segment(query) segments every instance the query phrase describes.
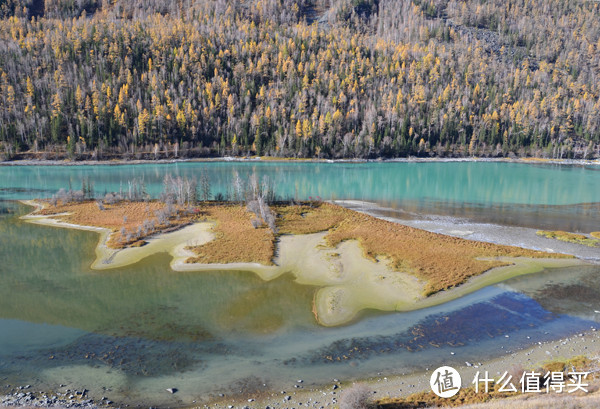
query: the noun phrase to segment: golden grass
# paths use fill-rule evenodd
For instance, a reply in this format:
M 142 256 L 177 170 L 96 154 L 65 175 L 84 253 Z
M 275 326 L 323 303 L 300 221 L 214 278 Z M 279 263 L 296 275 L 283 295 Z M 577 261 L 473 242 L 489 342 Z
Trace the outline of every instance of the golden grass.
M 393 269 L 410 273 L 427 282 L 424 292 L 428 295 L 462 284 L 469 278 L 480 274 L 494 267 L 507 265 L 507 263 L 496 260 L 490 261 L 478 260 L 478 258 L 503 257 L 560 258 L 571 256 L 552 254 L 515 247 L 472 241 L 433 233 L 383 220 L 328 203 L 323 203 L 312 208 L 305 207 L 301 210 L 288 212 L 289 222 L 284 218 L 280 226 L 280 231 L 295 234 L 318 231 L 322 228 L 329 231 L 325 238 L 329 246 L 335 246 L 345 240 L 358 240 L 367 258 L 375 260 L 379 257 L 388 257 Z M 298 219 L 297 212 L 304 214 L 303 220 Z
M 600 245 L 600 240 L 588 237 L 582 234 L 578 234 L 562 231 L 549 231 L 539 230 L 536 234 L 541 236 L 562 241 L 594 247 Z M 598 237 L 597 235 L 592 237 Z
M 485 386 L 482 382 L 477 393 L 474 386 L 464 387 L 454 396 L 450 398 L 440 398 L 431 391 L 414 393 L 404 398 L 385 398 L 377 401 L 378 407 L 384 409 L 407 409 L 427 407 L 457 407 L 494 401 L 500 403 L 498 407 L 512 406 L 522 398 L 527 398 L 533 395 L 532 393 L 498 392 L 499 385 L 495 383 L 489 383 L 489 392 L 485 393 Z M 592 371 L 595 362 L 584 356 L 576 356 L 567 360 L 550 361 L 542 365 L 542 367 L 534 370 L 543 375 L 548 371 L 562 371 L 566 373 L 573 370 L 580 371 Z M 519 380 L 524 370 L 518 366 L 509 371 L 517 390 L 522 390 Z M 597 389 L 598 383 L 593 375 L 585 379 L 590 385 L 589 390 Z M 557 395 L 553 393 L 549 398 Z
M 576 368 L 578 370 L 589 371 L 595 363 L 595 362 L 583 355 L 579 355 L 565 360 L 555 360 L 546 362 L 541 365 L 542 369 L 547 372 L 564 372 L 566 373 L 572 370 L 572 368 Z
M 553 394 L 549 395 L 544 394 L 535 396 L 522 396 L 518 399 L 512 399 L 509 401 L 503 400 L 499 400 L 481 404 L 468 405 L 463 407 L 463 409 L 505 409 L 508 405 L 512 409 L 546 409 L 550 408 L 571 409 L 598 409 L 600 406 L 600 396 L 597 394 L 591 394 L 587 396 L 575 396 L 562 394 L 562 395 Z
M 591 236 L 595 238 L 600 239 L 600 231 L 596 232 L 591 232 L 590 235 Z
M 216 205 L 199 207 L 200 213 L 210 220 L 216 223 L 214 230 L 216 238 L 206 244 L 188 248 L 198 255 L 188 258 L 186 263 L 202 263 L 206 264 L 217 263 L 258 263 L 266 265 L 272 265 L 275 237 L 272 231 L 266 227 L 253 228 L 251 221 L 254 215 L 241 206 L 237 205 Z
M 534 157 L 530 157 L 528 158 L 521 158 L 522 161 L 542 162 L 550 162 L 551 160 L 552 159 L 544 158 Z M 553 158 L 552 160 L 554 160 Z
M 277 223 L 280 234 L 308 234 L 320 232 L 328 230 L 340 224 L 347 216 L 340 206 L 324 203 L 315 205 L 281 206 L 274 208 L 279 216 Z
M 107 228 L 113 231 L 106 244 L 110 248 L 117 249 L 127 247 L 137 247 L 145 244 L 144 238 L 157 233 L 182 227 L 191 221 L 192 217 L 178 210 L 178 217 L 171 217 L 164 225 L 159 225 L 154 212 L 163 209 L 165 205 L 158 202 L 134 202 L 124 201 L 111 205 L 104 205 L 105 210 L 100 210 L 95 201 L 86 201 L 77 203 L 58 204 L 54 206 L 48 204 L 37 214 L 56 215 L 51 217 L 72 224 Z M 136 232 L 145 220 L 154 220 L 156 224 L 156 230 L 129 241 L 121 235 L 121 229 L 125 228 L 127 232 Z M 69 213 L 65 215 L 57 215 L 60 213 Z
M 474 386 L 460 389 L 458 393 L 452 397 L 448 398 L 440 398 L 432 392 L 420 392 L 412 394 L 405 398 L 383 398 L 377 402 L 377 407 L 384 409 L 402 409 L 432 407 L 457 407 L 468 404 L 487 402 L 494 399 L 501 399 L 516 395 L 514 393 L 498 392 L 496 389 L 500 387 L 494 384 L 490 384 L 488 393 L 487 394 L 480 390 L 476 394 Z

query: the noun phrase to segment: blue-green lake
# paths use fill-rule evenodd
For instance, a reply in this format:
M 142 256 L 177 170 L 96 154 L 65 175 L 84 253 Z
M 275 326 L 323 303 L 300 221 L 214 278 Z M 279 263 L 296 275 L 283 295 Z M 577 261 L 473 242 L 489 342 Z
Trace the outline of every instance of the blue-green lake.
M 600 266 L 571 267 L 518 277 L 439 306 L 408 313 L 364 312 L 353 324 L 327 329 L 317 325 L 310 309 L 316 287 L 300 285 L 289 275 L 265 283 L 249 271 L 184 273 L 170 271 L 168 254 L 157 254 L 129 267 L 99 272 L 90 269 L 98 234 L 28 224 L 17 218 L 30 210 L 15 200 L 50 196 L 61 188 L 80 188 L 82 179 L 92 180 L 97 195 L 126 188 L 128 179 L 143 179 L 150 194 L 158 195 L 165 175 L 197 177 L 204 172 L 211 180 L 213 194 L 226 194 L 235 171 L 243 178 L 252 173 L 270 176 L 280 197 L 363 200 L 406 212 L 407 218 L 432 213 L 495 223 L 588 232 L 600 230 L 600 167 L 483 162 L 409 163 L 188 162 L 184 163 L 96 166 L 0 166 L 0 386 L 30 384 L 42 391 L 56 389 L 60 384 L 89 389 L 92 397 L 106 396 L 117 402 L 143 405 L 182 406 L 224 394 L 290 388 L 298 378 L 309 384 L 327 383 L 334 378 L 348 380 L 377 375 L 418 371 L 440 361 L 448 364 L 485 359 L 498 354 L 497 345 L 512 349 L 527 345 L 532 340 L 556 339 L 594 326 L 594 310 L 600 310 Z M 180 391 L 173 396 L 164 390 L 176 386 Z

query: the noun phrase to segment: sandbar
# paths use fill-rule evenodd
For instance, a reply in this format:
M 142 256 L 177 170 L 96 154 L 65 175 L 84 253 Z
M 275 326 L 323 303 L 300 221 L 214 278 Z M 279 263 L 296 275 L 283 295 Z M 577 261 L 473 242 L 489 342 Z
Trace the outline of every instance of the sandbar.
M 173 231 L 154 234 L 144 238 L 146 244 L 140 247 L 111 248 L 106 245 L 113 230 L 107 228 L 74 224 L 55 218 L 63 214 L 42 215 L 34 213 L 21 217 L 28 222 L 50 226 L 94 231 L 100 234 L 92 269 L 105 270 L 131 265 L 157 252 L 167 252 L 172 256 L 171 267 L 174 271 L 208 271 L 223 270 L 250 271 L 267 281 L 289 273 L 293 275 L 298 283 L 317 287 L 312 307 L 316 320 L 323 326 L 335 326 L 349 323 L 365 309 L 372 309 L 384 311 L 408 311 L 443 303 L 490 285 L 498 283 L 514 276 L 539 272 L 547 268 L 566 267 L 584 263 L 575 258 L 544 258 L 498 256 L 494 257 L 480 257 L 474 260 L 490 266 L 486 271 L 469 277 L 459 285 L 428 295 L 424 290 L 428 284 L 425 279 L 416 275 L 410 266 L 400 267 L 385 256 L 378 254 L 366 255 L 360 240 L 346 238 L 331 244 L 330 231 L 302 234 L 280 234 L 274 239 L 275 255 L 270 266 L 254 262 L 208 263 L 189 262 L 195 254 L 194 249 L 215 240 L 215 221 L 197 221 Z M 40 210 L 41 204 L 33 201 L 23 202 Z

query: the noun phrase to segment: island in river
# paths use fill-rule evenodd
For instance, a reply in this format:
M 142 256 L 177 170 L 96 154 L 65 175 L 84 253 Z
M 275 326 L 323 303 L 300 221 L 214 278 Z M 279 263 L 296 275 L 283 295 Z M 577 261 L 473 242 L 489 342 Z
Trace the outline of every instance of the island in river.
M 572 256 L 475 241 L 433 233 L 384 220 L 327 202 L 280 203 L 270 206 L 275 222 L 270 226 L 258 219 L 244 204 L 225 202 L 201 202 L 192 206 L 169 205 L 158 201 L 119 201 L 109 204 L 89 200 L 70 202 L 40 200 L 26 202 L 37 209 L 22 218 L 33 223 L 98 231 L 100 235 L 92 268 L 101 270 L 129 265 L 158 252 L 167 252 L 172 255 L 171 268 L 176 271 L 239 270 L 256 272 L 265 281 L 291 272 L 299 283 L 317 286 L 312 310 L 321 325 L 332 326 L 348 323 L 363 309 L 390 311 L 406 311 L 441 303 L 517 275 L 541 271 L 546 267 L 561 267 L 584 263 Z

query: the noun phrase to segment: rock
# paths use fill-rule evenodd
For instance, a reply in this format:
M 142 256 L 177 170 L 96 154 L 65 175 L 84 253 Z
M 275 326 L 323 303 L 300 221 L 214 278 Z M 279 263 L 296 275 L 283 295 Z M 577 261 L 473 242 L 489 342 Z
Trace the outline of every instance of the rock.
M 334 390 L 338 389 L 338 385 L 334 384 L 332 387 L 333 391 Z
M 179 390 L 176 388 L 167 388 L 166 391 L 172 394 L 176 393 Z

